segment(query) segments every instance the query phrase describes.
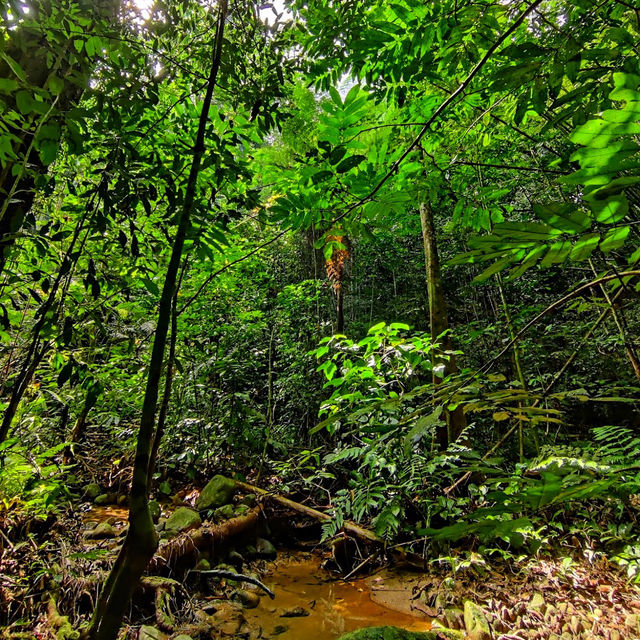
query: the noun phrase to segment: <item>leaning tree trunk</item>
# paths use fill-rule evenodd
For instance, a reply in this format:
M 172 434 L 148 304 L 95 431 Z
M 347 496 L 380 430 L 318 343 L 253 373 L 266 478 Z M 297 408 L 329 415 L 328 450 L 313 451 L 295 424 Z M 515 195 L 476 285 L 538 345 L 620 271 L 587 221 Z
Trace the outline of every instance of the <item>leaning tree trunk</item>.
M 8 24 L 6 16 L 0 15 L 5 22 L 7 39 L 3 47 L 5 56 L 0 58 L 0 77 L 19 86 L 26 86 L 45 98 L 43 111 L 28 111 L 29 107 L 18 103 L 17 97 L 21 92 L 15 90 L 3 97 L 6 113 L 13 111 L 21 115 L 21 121 L 8 121 L 0 116 L 3 132 L 0 137 L 5 138 L 14 156 L 7 157 L 0 173 L 0 274 L 5 268 L 10 252 L 32 206 L 37 190 L 38 178 L 47 173 L 47 167 L 53 161 L 49 148 L 59 145 L 65 125 L 65 113 L 79 102 L 87 82 L 93 58 L 82 48 L 79 53 L 70 38 L 56 46 L 47 36 L 46 24 L 65 11 L 64 3 L 42 0 L 28 3 L 29 12 L 18 26 Z M 81 0 L 78 4 L 79 16 L 96 22 L 102 19 L 113 21 L 119 12 L 120 0 Z
M 419 206 L 424 249 L 431 336 L 434 341 L 449 329 L 447 309 L 442 279 L 433 217 L 430 205 L 422 202 Z M 449 375 L 457 371 L 454 355 L 443 357 L 442 352 L 451 351 L 453 347 L 448 332 L 440 340 L 438 350 L 433 352 L 433 381 L 436 385 Z M 444 448 L 451 442 L 455 441 L 466 426 L 466 418 L 460 406 L 454 410 L 447 412 L 447 423 L 446 428 L 440 429 L 437 435 L 440 446 Z M 441 375 L 436 371 L 442 371 Z
M 100 594 L 88 633 L 92 640 L 116 640 L 129 601 L 158 545 L 158 539 L 149 510 L 149 470 L 154 439 L 155 418 L 172 305 L 183 248 L 194 202 L 197 180 L 205 147 L 204 143 L 207 121 L 221 59 L 223 31 L 227 10 L 227 0 L 221 0 L 212 63 L 198 128 L 191 167 L 185 192 L 184 203 L 178 219 L 178 225 L 160 299 L 157 323 L 146 386 L 134 465 L 130 500 L 129 529 L 121 550 Z

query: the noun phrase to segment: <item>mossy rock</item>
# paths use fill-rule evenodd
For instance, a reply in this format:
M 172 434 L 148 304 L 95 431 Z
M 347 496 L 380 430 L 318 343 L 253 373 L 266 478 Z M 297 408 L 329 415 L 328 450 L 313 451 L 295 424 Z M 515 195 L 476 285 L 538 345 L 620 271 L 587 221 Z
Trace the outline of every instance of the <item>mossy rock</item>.
M 202 522 L 199 514 L 195 511 L 186 507 L 179 507 L 169 518 L 165 525 L 165 532 L 170 536 L 176 535 L 183 532 L 199 527 Z
M 467 636 L 471 640 L 491 640 L 492 635 L 489 623 L 481 607 L 468 599 L 464 605 L 464 620 Z
M 234 508 L 232 504 L 227 504 L 222 506 L 215 509 L 213 515 L 216 520 L 220 520 L 231 519 L 234 515 Z
M 95 505 L 107 505 L 115 503 L 117 499 L 117 495 L 112 493 L 104 493 L 106 494 L 101 494 L 95 497 L 94 502 Z
M 245 516 L 250 510 L 249 506 L 245 504 L 240 504 L 236 506 L 236 507 L 233 515 L 237 517 Z
M 234 481 L 222 475 L 216 475 L 209 481 L 202 491 L 196 503 L 196 508 L 200 511 L 211 509 L 215 509 L 231 503 L 236 487 Z
M 260 598 L 258 594 L 252 591 L 247 590 L 243 589 L 236 589 L 233 593 L 231 597 L 232 600 L 240 603 L 245 608 L 251 609 L 257 607 L 260 602 Z
M 159 502 L 156 500 L 149 500 L 149 511 L 151 516 L 154 523 L 158 523 L 161 515 L 161 508 Z
M 210 561 L 205 558 L 200 558 L 194 568 L 194 570 L 199 571 L 207 571 L 211 569 Z
M 138 640 L 164 640 L 168 637 L 163 632 L 156 628 L 148 625 L 144 625 L 140 627 L 138 635 Z
M 101 493 L 101 488 L 99 484 L 95 483 L 91 483 L 86 485 L 84 489 L 84 497 L 92 501 L 96 499 Z
M 418 632 L 410 631 L 396 627 L 387 626 L 381 627 L 372 627 L 359 629 L 340 636 L 339 640 L 441 640 L 445 639 L 450 640 L 463 640 L 464 636 L 461 632 L 447 629 L 441 628 L 436 631 Z
M 251 494 L 247 494 L 241 498 L 240 503 L 241 505 L 245 505 L 248 507 L 255 507 L 257 503 L 257 499 L 256 494 L 250 493 Z

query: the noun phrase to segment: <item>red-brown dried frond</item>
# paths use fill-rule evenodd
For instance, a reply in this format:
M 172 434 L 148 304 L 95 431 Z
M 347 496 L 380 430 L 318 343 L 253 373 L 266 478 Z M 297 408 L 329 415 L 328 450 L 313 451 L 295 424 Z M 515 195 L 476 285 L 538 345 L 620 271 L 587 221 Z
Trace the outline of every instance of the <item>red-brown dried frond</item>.
M 344 236 L 335 236 L 327 236 L 327 242 L 335 242 L 339 243 L 345 247 L 344 249 L 338 248 L 334 249 L 330 257 L 325 262 L 327 276 L 332 283 L 334 289 L 337 293 L 342 286 L 346 262 L 349 256 L 349 252 L 347 247 L 348 239 Z

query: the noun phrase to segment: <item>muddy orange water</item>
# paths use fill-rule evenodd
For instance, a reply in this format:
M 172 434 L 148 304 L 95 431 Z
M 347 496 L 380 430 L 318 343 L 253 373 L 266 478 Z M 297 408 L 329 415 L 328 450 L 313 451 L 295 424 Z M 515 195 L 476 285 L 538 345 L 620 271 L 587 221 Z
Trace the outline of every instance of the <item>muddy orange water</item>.
M 357 580 L 346 582 L 332 580 L 329 573 L 320 568 L 318 557 L 309 554 L 297 555 L 275 562 L 272 568 L 264 577 L 264 581 L 274 592 L 276 596 L 273 600 L 264 595 L 257 608 L 243 611 L 244 617 L 251 627 L 261 629 L 263 636 L 271 636 L 278 626 L 288 628 L 277 636 L 283 640 L 328 640 L 348 631 L 370 626 L 391 625 L 415 631 L 425 631 L 431 628 L 429 620 L 394 611 L 372 601 L 366 580 Z M 301 606 L 310 614 L 305 617 L 281 617 L 281 613 Z
M 128 520 L 129 511 L 128 507 L 112 505 L 92 505 L 90 509 L 84 513 L 82 517 L 84 522 L 103 522 L 112 518 L 116 519 L 116 523 L 127 522 Z

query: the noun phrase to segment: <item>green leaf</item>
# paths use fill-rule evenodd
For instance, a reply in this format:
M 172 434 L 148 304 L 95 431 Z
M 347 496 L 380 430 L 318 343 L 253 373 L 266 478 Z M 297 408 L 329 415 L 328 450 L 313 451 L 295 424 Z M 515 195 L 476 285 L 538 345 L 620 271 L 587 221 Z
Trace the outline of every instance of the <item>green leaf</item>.
M 535 214 L 546 223 L 553 228 L 563 232 L 574 233 L 583 233 L 591 227 L 592 221 L 588 215 L 574 205 L 569 203 L 552 203 L 544 205 L 534 205 L 533 209 Z
M 345 98 L 344 103 L 345 107 L 352 103 L 358 96 L 360 89 L 360 85 L 354 85 L 349 91 Z
M 597 221 L 606 224 L 613 224 L 618 222 L 626 216 L 629 208 L 628 201 L 624 193 L 621 193 L 604 201 L 598 200 L 594 198 L 589 198 L 588 201 Z
M 27 115 L 33 111 L 33 103 L 34 101 L 31 92 L 23 90 L 16 93 L 16 104 L 18 108 L 23 115 Z
M 547 253 L 541 262 L 540 267 L 545 268 L 554 264 L 563 263 L 568 257 L 572 248 L 571 242 L 567 241 L 563 241 L 552 244 Z
M 314 185 L 318 184 L 324 181 L 333 176 L 333 172 L 328 170 L 324 170 L 317 172 L 311 176 L 311 180 Z
M 599 246 L 600 250 L 605 254 L 607 254 L 622 247 L 630 233 L 631 229 L 628 225 L 610 230 L 602 240 Z
M 618 137 L 624 135 L 636 135 L 640 134 L 640 124 L 635 122 L 615 123 L 607 122 L 601 119 L 592 119 L 576 129 L 570 136 L 570 140 L 577 144 L 599 148 L 607 146 L 613 137 Z
M 0 92 L 9 93 L 14 92 L 19 85 L 17 81 L 13 79 L 7 78 L 0 78 Z
M 58 141 L 46 139 L 38 143 L 38 149 L 39 155 L 43 165 L 47 166 L 54 162 L 57 156 L 58 148 Z
M 347 158 L 342 161 L 338 165 L 336 169 L 338 173 L 344 173 L 355 167 L 365 160 L 366 160 L 366 157 L 362 155 L 355 155 Z
M 49 90 L 53 96 L 57 96 L 61 94 L 64 88 L 64 84 L 63 80 L 58 77 L 54 72 L 48 77 L 48 86 Z
M 329 156 L 329 161 L 333 166 L 339 163 L 347 152 L 347 149 L 343 146 L 333 147 Z
M 2 52 L 0 55 L 5 61 L 13 72 L 22 82 L 26 82 L 26 75 L 20 64 L 5 52 Z
M 422 417 L 417 420 L 414 427 L 408 432 L 404 438 L 404 448 L 406 456 L 410 454 L 412 446 L 418 443 L 425 435 L 429 435 L 439 426 L 443 424 L 441 417 L 444 406 L 440 405 L 430 414 Z
M 331 98 L 335 105 L 342 109 L 343 105 L 342 101 L 338 92 L 335 87 L 331 86 L 330 88 L 329 86 L 329 93 Z
M 573 247 L 571 251 L 570 258 L 573 261 L 581 261 L 587 259 L 596 248 L 600 240 L 599 234 L 589 234 L 579 239 Z
M 475 283 L 479 283 L 485 281 L 495 274 L 500 272 L 510 265 L 514 261 L 512 256 L 507 256 L 495 262 L 474 278 L 473 281 Z
M 506 222 L 494 225 L 493 231 L 496 236 L 503 236 L 510 239 L 517 240 L 546 240 L 560 234 L 559 230 L 553 228 L 547 225 L 538 223 L 516 222 Z

